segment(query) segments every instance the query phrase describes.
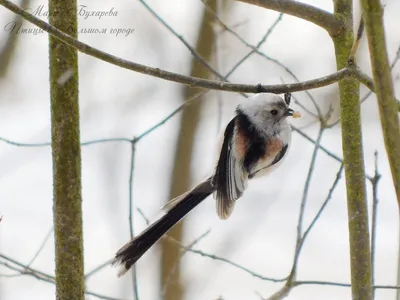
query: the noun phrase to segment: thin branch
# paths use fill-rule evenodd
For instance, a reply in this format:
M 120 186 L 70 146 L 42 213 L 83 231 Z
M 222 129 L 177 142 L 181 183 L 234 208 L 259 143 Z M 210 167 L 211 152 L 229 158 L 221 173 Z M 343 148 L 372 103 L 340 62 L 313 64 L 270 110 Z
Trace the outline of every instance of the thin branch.
M 284 286 L 272 295 L 266 299 L 269 300 L 280 300 L 288 296 L 291 290 L 292 290 L 292 286 L 291 282 L 289 285 L 289 280 Z
M 374 92 L 375 92 L 375 88 L 373 80 L 359 68 L 356 66 L 352 69 L 354 77 L 356 78 L 369 89 Z
M 393 185 L 395 189 L 398 205 L 400 208 L 400 133 L 399 116 L 396 110 L 399 106 L 399 102 L 395 100 L 393 83 L 390 66 L 388 59 L 386 41 L 383 18 L 383 8 L 380 0 L 362 0 L 360 1 L 365 24 L 368 41 L 372 71 L 378 102 L 379 111 L 386 151 L 390 167 L 392 177 Z
M 171 278 L 173 274 L 176 270 L 179 265 L 179 264 L 177 261 L 173 267 L 172 267 L 170 272 L 165 280 L 161 295 L 161 299 L 165 297 L 166 286 L 170 283 Z M 209 228 L 208 230 L 191 242 L 187 247 L 189 249 L 193 247 L 197 244 L 208 235 L 211 231 Z M 188 250 L 184 248 L 183 250 L 182 248 L 179 258 L 180 261 L 184 255 L 188 252 Z
M 338 184 L 340 180 L 343 170 L 344 166 L 342 163 L 341 165 L 335 179 L 333 184 L 328 193 L 328 195 L 321 207 L 307 229 L 304 233 L 299 244 L 297 251 L 297 255 L 295 259 L 295 261 L 297 261 L 301 252 L 301 250 L 308 235 L 320 217 L 322 213 L 331 199 L 334 191 Z
M 43 21 L 37 18 L 20 7 L 7 0 L 0 0 L 0 4 L 34 24 L 43 30 L 49 33 L 58 39 L 75 48 L 81 52 L 117 66 L 137 72 L 166 80 L 184 84 L 194 87 L 202 88 L 225 91 L 251 93 L 258 93 L 262 92 L 279 93 L 294 92 L 317 88 L 332 84 L 344 78 L 351 76 L 351 72 L 346 68 L 324 77 L 298 83 L 279 85 L 254 85 L 229 83 L 198 78 L 182 75 L 136 63 L 114 56 L 83 43 Z
M 356 37 L 354 40 L 350 53 L 348 60 L 348 62 L 352 62 L 353 63 L 355 62 L 355 58 L 359 45 L 361 39 L 363 34 L 364 28 L 364 23 L 362 15 L 361 17 L 358 28 Z
M 24 143 L 18 142 L 8 139 L 0 137 L 0 141 L 1 141 L 5 143 L 13 146 L 22 147 L 47 147 L 51 146 L 51 144 L 50 142 L 40 143 Z
M 13 146 L 22 147 L 47 147 L 51 146 L 51 142 L 37 143 L 26 143 L 18 142 L 8 139 L 1 137 L 0 136 L 0 141 Z M 110 138 L 108 139 L 101 139 L 93 140 L 81 143 L 81 146 L 85 146 L 102 143 L 113 142 L 131 142 L 131 139 L 127 138 Z
M 188 250 L 187 251 L 201 256 L 210 258 L 214 260 L 220 261 L 226 263 L 243 271 L 251 275 L 256 278 L 258 278 L 262 280 L 273 282 L 283 282 L 288 278 L 274 278 L 261 275 L 249 269 L 227 259 L 216 255 L 207 253 L 203 251 L 195 249 L 191 249 L 184 246 L 180 246 L 183 248 Z
M 186 100 L 169 114 L 159 122 L 153 126 L 142 133 L 138 135 L 137 139 L 136 137 L 136 142 L 138 142 L 152 132 L 163 125 L 164 124 L 174 116 L 181 111 L 187 106 L 193 103 L 193 102 L 201 97 L 209 91 L 204 91 L 195 95 L 191 98 L 187 100 Z
M 313 23 L 323 28 L 328 31 L 331 36 L 335 36 L 339 35 L 342 31 L 344 24 L 339 20 L 332 14 L 328 12 L 307 4 L 298 1 L 284 0 L 238 0 L 238 1 L 254 5 L 279 12 L 291 15 L 305 20 Z
M 38 249 L 35 253 L 32 258 L 27 265 L 29 267 L 30 267 L 39 255 L 44 248 L 46 244 L 52 235 L 53 231 L 54 231 L 54 227 L 52 226 L 50 230 L 48 232 L 40 245 Z
M 371 241 L 371 258 L 372 266 L 371 264 L 372 270 L 371 272 L 372 276 L 372 285 L 376 284 L 375 283 L 375 271 L 376 243 L 377 223 L 378 201 L 378 187 L 379 181 L 381 177 L 378 170 L 378 152 L 375 152 L 375 173 L 374 177 L 371 181 L 373 192 L 372 218 Z M 374 299 L 375 297 L 375 290 L 373 290 L 372 298 Z
M 27 266 L 27 265 L 21 263 L 3 254 L 0 254 L 0 257 L 7 262 L 0 261 L 0 265 L 2 265 L 13 271 L 17 272 L 21 275 L 25 275 L 30 276 L 42 281 L 50 283 L 55 284 L 55 277 Z M 121 300 L 123 299 L 111 297 L 103 295 L 90 291 L 85 290 L 85 294 L 95 297 L 99 299 L 110 300 Z
M 285 278 L 278 279 L 276 278 L 266 277 L 238 264 L 229 260 L 225 258 L 220 257 L 213 254 L 210 254 L 203 251 L 191 248 L 192 247 L 182 245 L 180 242 L 167 235 L 166 235 L 162 237 L 162 239 L 166 239 L 177 244 L 183 249 L 188 252 L 189 252 L 200 255 L 201 256 L 210 258 L 214 260 L 220 261 L 226 263 L 243 271 L 253 276 L 262 280 L 274 282 L 283 282 L 287 279 Z M 150 223 L 150 221 L 146 216 L 141 209 L 137 208 L 137 210 L 148 226 Z
M 297 286 L 304 285 L 326 285 L 338 287 L 344 287 L 348 288 L 352 286 L 348 283 L 344 283 L 327 281 L 309 280 L 300 281 L 297 281 L 293 283 Z M 373 286 L 373 289 L 396 289 L 396 290 L 400 289 L 400 286 L 382 285 L 377 285 Z
M 292 268 L 285 285 L 267 299 L 270 300 L 278 300 L 284 298 L 289 295 L 293 287 L 293 281 L 295 281 L 297 272 L 298 261 L 300 253 L 300 247 L 304 241 L 302 237 L 302 229 L 305 210 L 308 194 L 312 176 L 314 171 L 317 155 L 322 137 L 325 128 L 322 122 L 315 145 L 310 164 L 307 177 L 304 186 L 300 207 L 297 228 L 296 242 L 295 247 L 293 263 Z
M 130 239 L 132 240 L 134 238 L 134 234 L 133 205 L 133 183 L 135 159 L 136 145 L 136 141 L 138 141 L 134 138 L 131 142 L 131 160 L 130 162 L 129 181 L 129 223 Z M 137 270 L 136 266 L 133 266 L 132 271 L 132 281 L 133 287 L 134 299 L 139 300 L 138 284 L 137 275 Z
M 131 143 L 132 140 L 128 138 L 108 138 L 104 139 L 101 139 L 84 142 L 81 143 L 81 146 L 85 146 L 102 143 L 115 142 L 127 142 Z
M 110 259 L 96 267 L 92 270 L 90 271 L 86 274 L 85 275 L 85 281 L 89 279 L 92 276 L 103 269 L 104 268 L 110 265 L 110 264 L 113 260 L 114 259 Z
M 311 180 L 314 170 L 320 143 L 324 132 L 324 127 L 321 127 L 318 133 L 310 164 L 306 180 L 303 191 L 300 208 L 297 229 L 296 243 L 295 250 L 295 258 L 302 239 L 302 229 L 306 203 L 307 201 L 308 193 L 311 182 Z M 296 268 L 297 266 L 296 260 L 293 269 L 293 281 L 295 278 Z

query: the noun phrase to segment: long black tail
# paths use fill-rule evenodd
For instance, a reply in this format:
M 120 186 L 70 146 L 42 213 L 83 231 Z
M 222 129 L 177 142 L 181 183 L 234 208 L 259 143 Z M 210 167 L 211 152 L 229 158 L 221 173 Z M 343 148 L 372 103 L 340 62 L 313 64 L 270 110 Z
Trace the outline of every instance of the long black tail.
M 168 209 L 167 213 L 158 220 L 152 224 L 144 231 L 139 235 L 125 245 L 117 252 L 112 264 L 121 264 L 122 267 L 118 274 L 119 277 L 125 274 L 138 259 L 154 244 L 177 223 L 208 196 L 213 192 L 211 181 L 211 177 L 201 183 L 192 190 L 186 194 L 183 198 L 176 202 L 172 207 Z

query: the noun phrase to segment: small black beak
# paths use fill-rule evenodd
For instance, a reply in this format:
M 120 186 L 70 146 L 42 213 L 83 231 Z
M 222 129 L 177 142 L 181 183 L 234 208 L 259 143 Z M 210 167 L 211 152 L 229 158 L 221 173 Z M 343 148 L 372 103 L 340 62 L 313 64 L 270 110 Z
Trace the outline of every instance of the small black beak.
M 286 112 L 286 116 L 292 116 L 294 112 L 291 108 L 288 108 Z

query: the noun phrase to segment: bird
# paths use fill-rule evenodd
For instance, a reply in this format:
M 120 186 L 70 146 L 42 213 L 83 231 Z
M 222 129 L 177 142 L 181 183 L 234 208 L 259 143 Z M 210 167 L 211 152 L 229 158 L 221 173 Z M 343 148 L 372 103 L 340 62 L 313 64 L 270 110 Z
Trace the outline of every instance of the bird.
M 300 113 L 290 108 L 291 94 L 287 93 L 282 97 L 276 94 L 268 93 L 258 93 L 241 102 L 236 108 L 235 115 L 226 126 L 219 144 L 219 156 L 214 169 L 213 174 L 190 190 L 166 203 L 162 209 L 164 213 L 161 217 L 151 224 L 140 234 L 120 248 L 112 261 L 112 265 L 120 265 L 121 267 L 118 273 L 118 277 L 124 275 L 137 261 L 146 252 L 165 234 L 194 208 L 212 194 L 216 202 L 216 212 L 220 219 L 226 220 L 231 216 L 236 202 L 242 196 L 248 185 L 248 181 L 256 177 L 261 177 L 269 173 L 280 165 L 288 154 L 291 142 L 291 128 L 287 118 L 292 117 L 296 118 L 301 116 Z

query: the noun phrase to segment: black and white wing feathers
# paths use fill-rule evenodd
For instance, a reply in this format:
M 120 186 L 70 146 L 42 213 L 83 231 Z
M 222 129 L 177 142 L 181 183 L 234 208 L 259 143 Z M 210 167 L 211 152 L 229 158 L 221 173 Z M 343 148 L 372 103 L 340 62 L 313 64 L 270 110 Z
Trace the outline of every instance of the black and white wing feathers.
M 215 190 L 213 194 L 216 201 L 216 208 L 218 216 L 222 219 L 227 219 L 232 213 L 236 200 L 241 197 L 244 191 L 247 187 L 248 176 L 246 171 L 244 170 L 242 162 L 234 146 L 233 141 L 235 137 L 235 126 L 236 118 L 235 116 L 227 126 L 225 131 L 219 159 L 216 168 L 215 174 L 212 180 L 212 183 Z

